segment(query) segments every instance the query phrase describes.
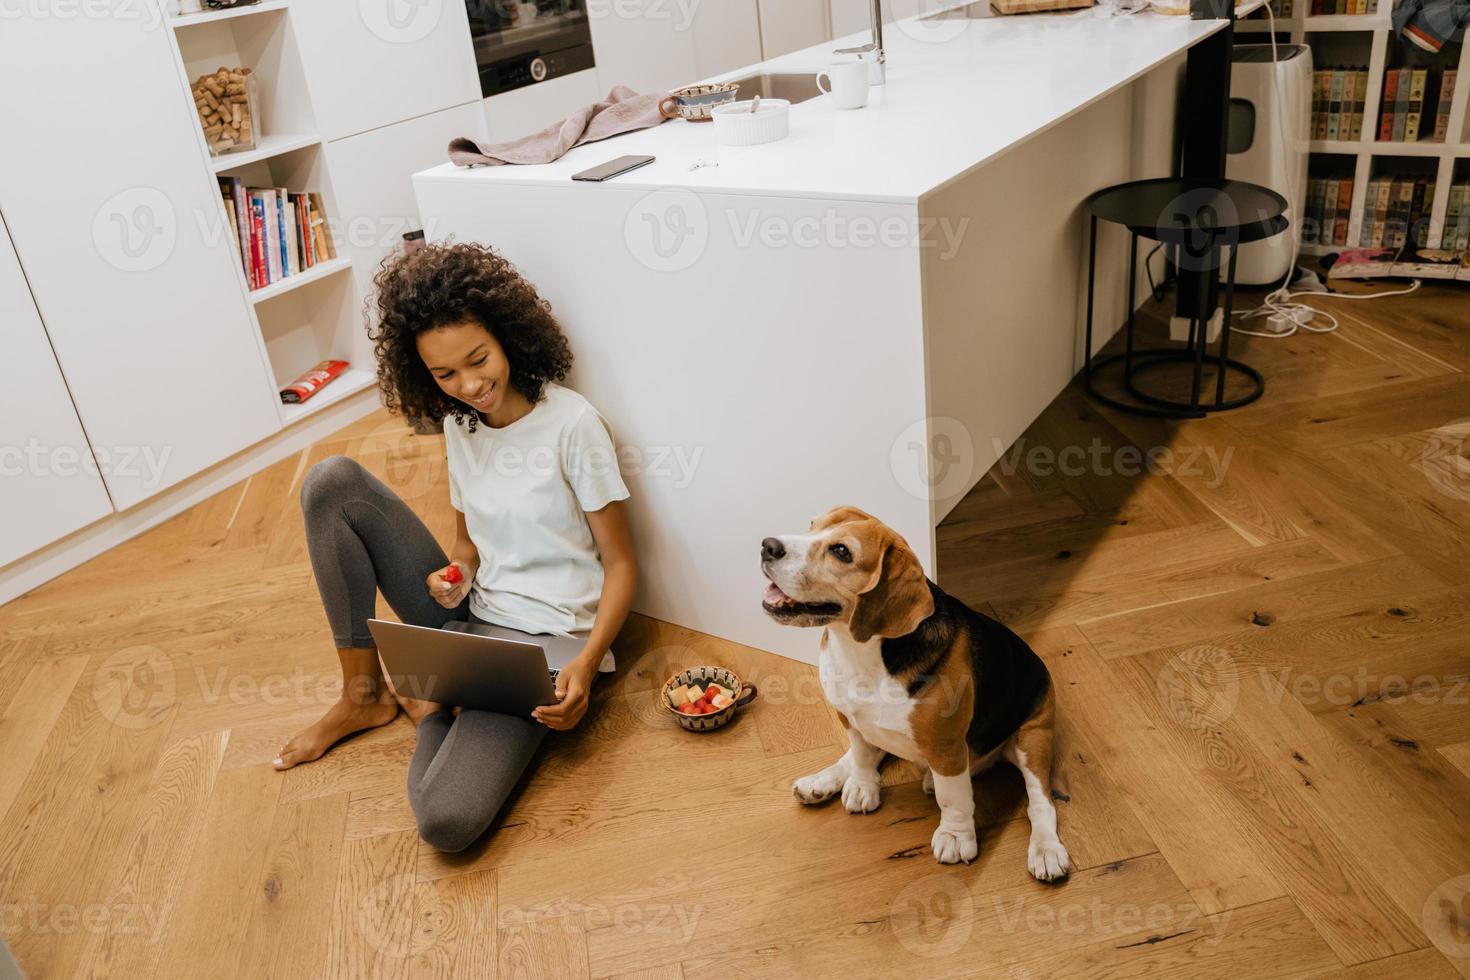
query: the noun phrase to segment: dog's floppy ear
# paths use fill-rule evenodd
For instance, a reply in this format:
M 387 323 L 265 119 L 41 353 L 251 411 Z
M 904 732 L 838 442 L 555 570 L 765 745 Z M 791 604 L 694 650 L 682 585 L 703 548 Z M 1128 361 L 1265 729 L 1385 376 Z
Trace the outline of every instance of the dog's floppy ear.
M 916 556 L 903 541 L 895 536 L 886 541 L 876 577 L 876 584 L 858 596 L 849 628 L 855 641 L 865 643 L 875 635 L 882 637 L 900 637 L 912 632 L 934 612 L 934 602 L 925 574 Z
M 832 509 L 817 518 L 811 523 L 810 530 L 814 532 L 842 523 L 862 521 L 876 521 L 872 516 L 855 507 L 844 505 Z

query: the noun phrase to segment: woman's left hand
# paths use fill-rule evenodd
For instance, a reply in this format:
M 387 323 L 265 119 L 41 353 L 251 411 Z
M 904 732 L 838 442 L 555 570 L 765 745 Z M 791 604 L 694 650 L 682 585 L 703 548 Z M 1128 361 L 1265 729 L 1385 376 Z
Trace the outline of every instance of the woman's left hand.
M 557 704 L 537 707 L 531 716 L 551 729 L 564 731 L 575 728 L 585 715 L 589 705 L 590 682 L 591 678 L 576 668 L 568 668 L 559 674 L 556 683 Z

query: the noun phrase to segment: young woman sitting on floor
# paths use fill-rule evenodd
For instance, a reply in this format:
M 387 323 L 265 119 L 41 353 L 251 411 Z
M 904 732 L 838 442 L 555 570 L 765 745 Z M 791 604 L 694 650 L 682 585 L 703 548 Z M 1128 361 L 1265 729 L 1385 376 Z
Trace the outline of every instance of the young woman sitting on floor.
M 375 279 L 380 324 L 374 336 L 380 386 L 389 411 L 444 424 L 450 502 L 457 513 L 457 536 L 447 556 L 422 521 L 395 493 L 351 458 L 336 456 L 315 464 L 304 480 L 301 496 L 311 563 L 343 672 L 343 696 L 321 719 L 288 741 L 273 764 L 282 770 L 317 759 L 346 735 L 393 721 L 401 705 L 417 728 L 417 743 L 409 769 L 408 794 L 423 839 L 444 851 L 462 850 L 482 835 L 527 767 L 547 730 L 572 730 L 584 716 L 595 675 L 615 669 L 610 645 L 625 621 L 636 587 L 637 565 L 622 501 L 630 496 L 619 472 L 613 439 L 603 418 L 583 396 L 559 384 L 572 365 L 572 353 L 548 305 L 508 261 L 486 247 L 459 244 L 427 247 L 386 263 Z M 538 709 L 531 719 L 396 697 L 382 674 L 367 620 L 374 616 L 378 589 L 403 623 L 439 628 L 453 619 L 580 638 L 584 648 L 556 680 L 558 703 Z M 456 583 L 444 578 L 452 564 L 464 576 Z

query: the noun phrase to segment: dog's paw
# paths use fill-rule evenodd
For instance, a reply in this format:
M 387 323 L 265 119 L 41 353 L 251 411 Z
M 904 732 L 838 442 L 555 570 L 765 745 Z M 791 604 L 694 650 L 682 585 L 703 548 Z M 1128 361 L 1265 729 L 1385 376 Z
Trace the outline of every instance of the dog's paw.
M 861 779 L 855 775 L 847 778 L 842 788 L 842 802 L 849 813 L 867 813 L 877 809 L 881 802 L 880 785 L 876 779 Z
M 977 836 L 974 830 L 953 831 L 942 827 L 937 828 L 931 840 L 931 849 L 937 861 L 942 864 L 967 863 L 974 860 L 978 855 L 978 845 Z
M 793 794 L 801 803 L 810 805 L 823 802 L 831 798 L 843 788 L 843 777 L 841 773 L 829 769 L 794 780 L 792 787 Z
M 923 791 L 929 795 L 935 795 L 934 781 L 934 777 L 932 769 L 926 769 L 923 777 L 922 784 Z
M 1043 839 L 1032 838 L 1028 847 L 1028 867 L 1032 875 L 1039 880 L 1045 882 L 1053 881 L 1066 876 L 1071 871 L 1069 854 L 1057 838 Z

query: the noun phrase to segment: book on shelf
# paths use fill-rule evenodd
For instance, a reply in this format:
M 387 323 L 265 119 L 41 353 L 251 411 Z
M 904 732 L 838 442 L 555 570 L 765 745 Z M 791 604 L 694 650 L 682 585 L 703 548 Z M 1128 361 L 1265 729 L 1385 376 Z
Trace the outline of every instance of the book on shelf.
M 1368 82 L 1368 69 L 1361 66 L 1329 67 L 1314 72 L 1311 137 L 1316 140 L 1361 141 Z
M 1424 103 L 1425 89 L 1427 82 L 1427 70 L 1423 68 L 1410 69 L 1410 87 L 1406 109 L 1404 138 L 1405 142 L 1416 142 L 1419 137 L 1419 132 Z
M 1353 179 L 1348 177 L 1309 178 L 1308 197 L 1303 224 L 1303 243 L 1323 246 L 1346 245 L 1351 211 L 1354 185 Z
M 1430 236 L 1431 212 L 1436 189 L 1434 179 L 1424 173 L 1377 176 L 1371 184 L 1369 194 L 1378 199 L 1371 213 L 1366 206 L 1359 247 L 1342 252 L 1328 273 L 1331 278 L 1369 278 L 1389 276 L 1470 280 L 1470 176 L 1462 176 L 1448 188 L 1445 217 L 1438 234 Z
M 1444 71 L 1440 80 L 1440 88 L 1431 140 L 1435 142 L 1445 142 L 1448 136 L 1450 113 L 1458 74 L 1457 69 L 1450 68 Z
M 1394 72 L 1396 82 L 1395 89 L 1393 127 L 1390 140 L 1401 143 L 1404 139 L 1409 99 L 1409 92 L 1411 71 L 1407 68 L 1401 68 Z
M 246 187 L 239 177 L 220 177 L 219 184 L 232 250 L 241 265 L 250 289 L 256 290 L 310 269 L 320 263 L 336 257 L 319 192 L 297 192 L 281 187 Z
M 1327 139 L 1331 141 L 1340 139 L 1340 122 L 1342 110 L 1345 73 L 1340 70 L 1332 70 L 1331 75 L 1331 86 L 1328 105 Z
M 1394 119 L 1394 107 L 1396 102 L 1398 85 L 1398 73 L 1393 70 L 1385 70 L 1384 77 L 1378 140 L 1384 142 L 1391 141 L 1393 137 Z

